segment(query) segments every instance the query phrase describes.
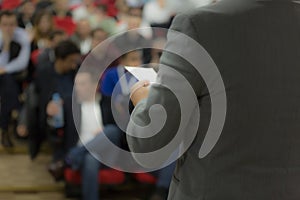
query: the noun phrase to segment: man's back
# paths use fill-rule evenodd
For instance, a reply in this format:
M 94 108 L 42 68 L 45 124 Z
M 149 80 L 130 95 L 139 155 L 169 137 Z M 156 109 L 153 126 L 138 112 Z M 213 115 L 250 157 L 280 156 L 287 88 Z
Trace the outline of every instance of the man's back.
M 190 35 L 202 45 L 210 55 L 218 67 L 225 85 L 227 98 L 227 114 L 224 129 L 218 142 L 210 154 L 201 160 L 198 154 L 210 120 L 210 98 L 207 90 L 202 91 L 200 101 L 201 119 L 197 137 L 192 146 L 179 162 L 172 183 L 169 199 L 184 200 L 194 199 L 217 200 L 283 200 L 300 199 L 300 122 L 300 69 L 299 65 L 300 51 L 300 4 L 289 0 L 259 1 L 225 0 L 212 6 L 199 9 L 191 14 L 183 17 L 178 17 L 173 24 L 173 29 L 183 31 L 194 28 L 195 32 Z M 166 55 L 162 59 L 162 63 L 168 65 L 173 62 Z

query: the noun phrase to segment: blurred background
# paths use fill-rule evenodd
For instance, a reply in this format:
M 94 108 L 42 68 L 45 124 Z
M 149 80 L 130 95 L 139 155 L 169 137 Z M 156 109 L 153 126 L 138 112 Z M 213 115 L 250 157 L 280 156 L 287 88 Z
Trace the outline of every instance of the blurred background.
M 128 30 L 146 27 L 156 27 L 169 28 L 174 17 L 179 13 L 186 12 L 191 9 L 215 3 L 215 0 L 0 0 L 1 13 L 0 18 L 0 118 L 1 143 L 0 148 L 0 200 L 46 200 L 81 199 L 85 200 L 104 199 L 130 200 L 139 199 L 161 200 L 167 198 L 168 188 L 171 179 L 175 164 L 154 173 L 125 173 L 103 166 L 90 158 L 87 152 L 80 154 L 82 144 L 97 137 L 93 132 L 106 130 L 106 124 L 114 124 L 109 108 L 112 101 L 122 116 L 122 99 L 129 95 L 128 89 L 132 83 L 137 82 L 131 76 L 127 79 L 119 92 L 120 99 L 112 100 L 112 92 L 126 65 L 135 66 L 151 63 L 150 67 L 155 67 L 162 53 L 158 48 L 163 48 L 166 41 L 166 35 L 149 29 L 136 31 L 134 35 L 126 35 L 121 39 L 135 42 L 142 41 L 146 43 L 150 42 L 154 49 L 130 52 L 115 60 L 102 77 L 95 77 L 101 80 L 94 84 L 93 69 L 89 72 L 84 72 L 75 80 L 74 74 L 86 56 L 90 54 L 92 49 L 109 37 Z M 102 119 L 99 126 L 87 117 L 89 106 L 89 94 L 88 87 L 97 86 L 97 92 L 101 99 L 97 107 Z M 71 126 L 73 122 L 69 103 L 74 84 L 77 93 L 82 114 L 81 119 L 82 128 L 78 132 Z M 121 131 L 117 130 L 112 135 L 117 135 L 116 142 L 124 149 L 128 149 L 124 135 Z M 74 165 L 80 156 L 84 157 L 79 166 Z M 81 142 L 77 135 L 81 135 Z M 116 41 L 116 47 L 120 44 Z M 93 182 L 97 181 L 96 187 Z

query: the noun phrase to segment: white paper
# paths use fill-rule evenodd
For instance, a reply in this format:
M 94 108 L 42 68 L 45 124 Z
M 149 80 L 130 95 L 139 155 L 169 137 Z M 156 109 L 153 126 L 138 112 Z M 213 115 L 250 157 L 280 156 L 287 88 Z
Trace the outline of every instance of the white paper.
M 135 67 L 127 67 L 126 65 L 125 69 L 129 72 L 140 81 L 144 81 L 146 80 L 150 82 L 150 83 L 154 83 L 156 82 L 157 74 L 153 68 L 149 68 Z

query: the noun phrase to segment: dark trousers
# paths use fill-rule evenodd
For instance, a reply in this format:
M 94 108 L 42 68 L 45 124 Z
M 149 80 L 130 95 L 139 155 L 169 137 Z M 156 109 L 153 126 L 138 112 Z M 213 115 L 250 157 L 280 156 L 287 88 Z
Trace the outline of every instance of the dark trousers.
M 0 128 L 5 131 L 8 129 L 9 122 L 11 117 L 11 112 L 15 109 L 19 109 L 19 102 L 18 97 L 19 93 L 19 89 L 17 84 L 12 76 L 8 74 L 3 74 L 5 75 L 0 75 Z
M 74 170 L 81 169 L 82 179 L 82 190 L 83 200 L 99 200 L 99 193 L 98 188 L 99 190 L 98 175 L 99 169 L 102 168 L 102 164 L 87 150 L 85 146 L 80 146 L 72 149 L 67 157 L 67 162 L 71 165 Z M 104 129 L 103 133 L 100 133 L 92 142 L 97 142 L 101 146 L 101 139 L 104 133 L 105 134 L 111 142 L 120 147 L 121 139 L 122 135 L 120 129 L 113 125 L 107 125 Z
M 172 179 L 176 164 L 176 162 L 173 163 L 157 171 L 151 173 L 156 177 L 157 177 L 157 181 L 156 186 L 158 188 L 162 188 L 168 190 Z

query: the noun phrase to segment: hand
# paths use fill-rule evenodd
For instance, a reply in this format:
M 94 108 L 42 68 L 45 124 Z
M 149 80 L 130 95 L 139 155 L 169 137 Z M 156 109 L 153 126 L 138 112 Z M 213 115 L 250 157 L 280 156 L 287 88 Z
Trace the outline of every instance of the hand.
M 28 134 L 27 127 L 24 125 L 18 125 L 17 128 L 17 133 L 20 137 L 24 137 L 28 136 Z
M 50 101 L 47 106 L 46 111 L 47 115 L 51 117 L 55 116 L 55 115 L 59 114 L 60 109 L 58 104 L 56 102 L 52 101 Z
M 2 75 L 6 73 L 6 70 L 5 69 L 0 67 L 0 75 Z
M 6 32 L 2 31 L 2 38 L 4 43 L 10 43 L 12 39 L 13 36 Z
M 151 84 L 150 83 L 149 81 L 141 81 L 137 83 L 131 88 L 131 92 L 130 97 L 133 104 L 135 106 L 142 100 L 148 98 L 149 92 L 149 88 L 147 87 Z
M 2 32 L 3 47 L 3 51 L 7 51 L 7 53 L 10 49 L 10 44 L 12 40 L 12 35 L 8 34 L 9 33 Z
M 94 137 L 95 136 L 103 132 L 103 130 L 104 129 L 101 128 L 97 129 L 97 130 L 93 132 Z

